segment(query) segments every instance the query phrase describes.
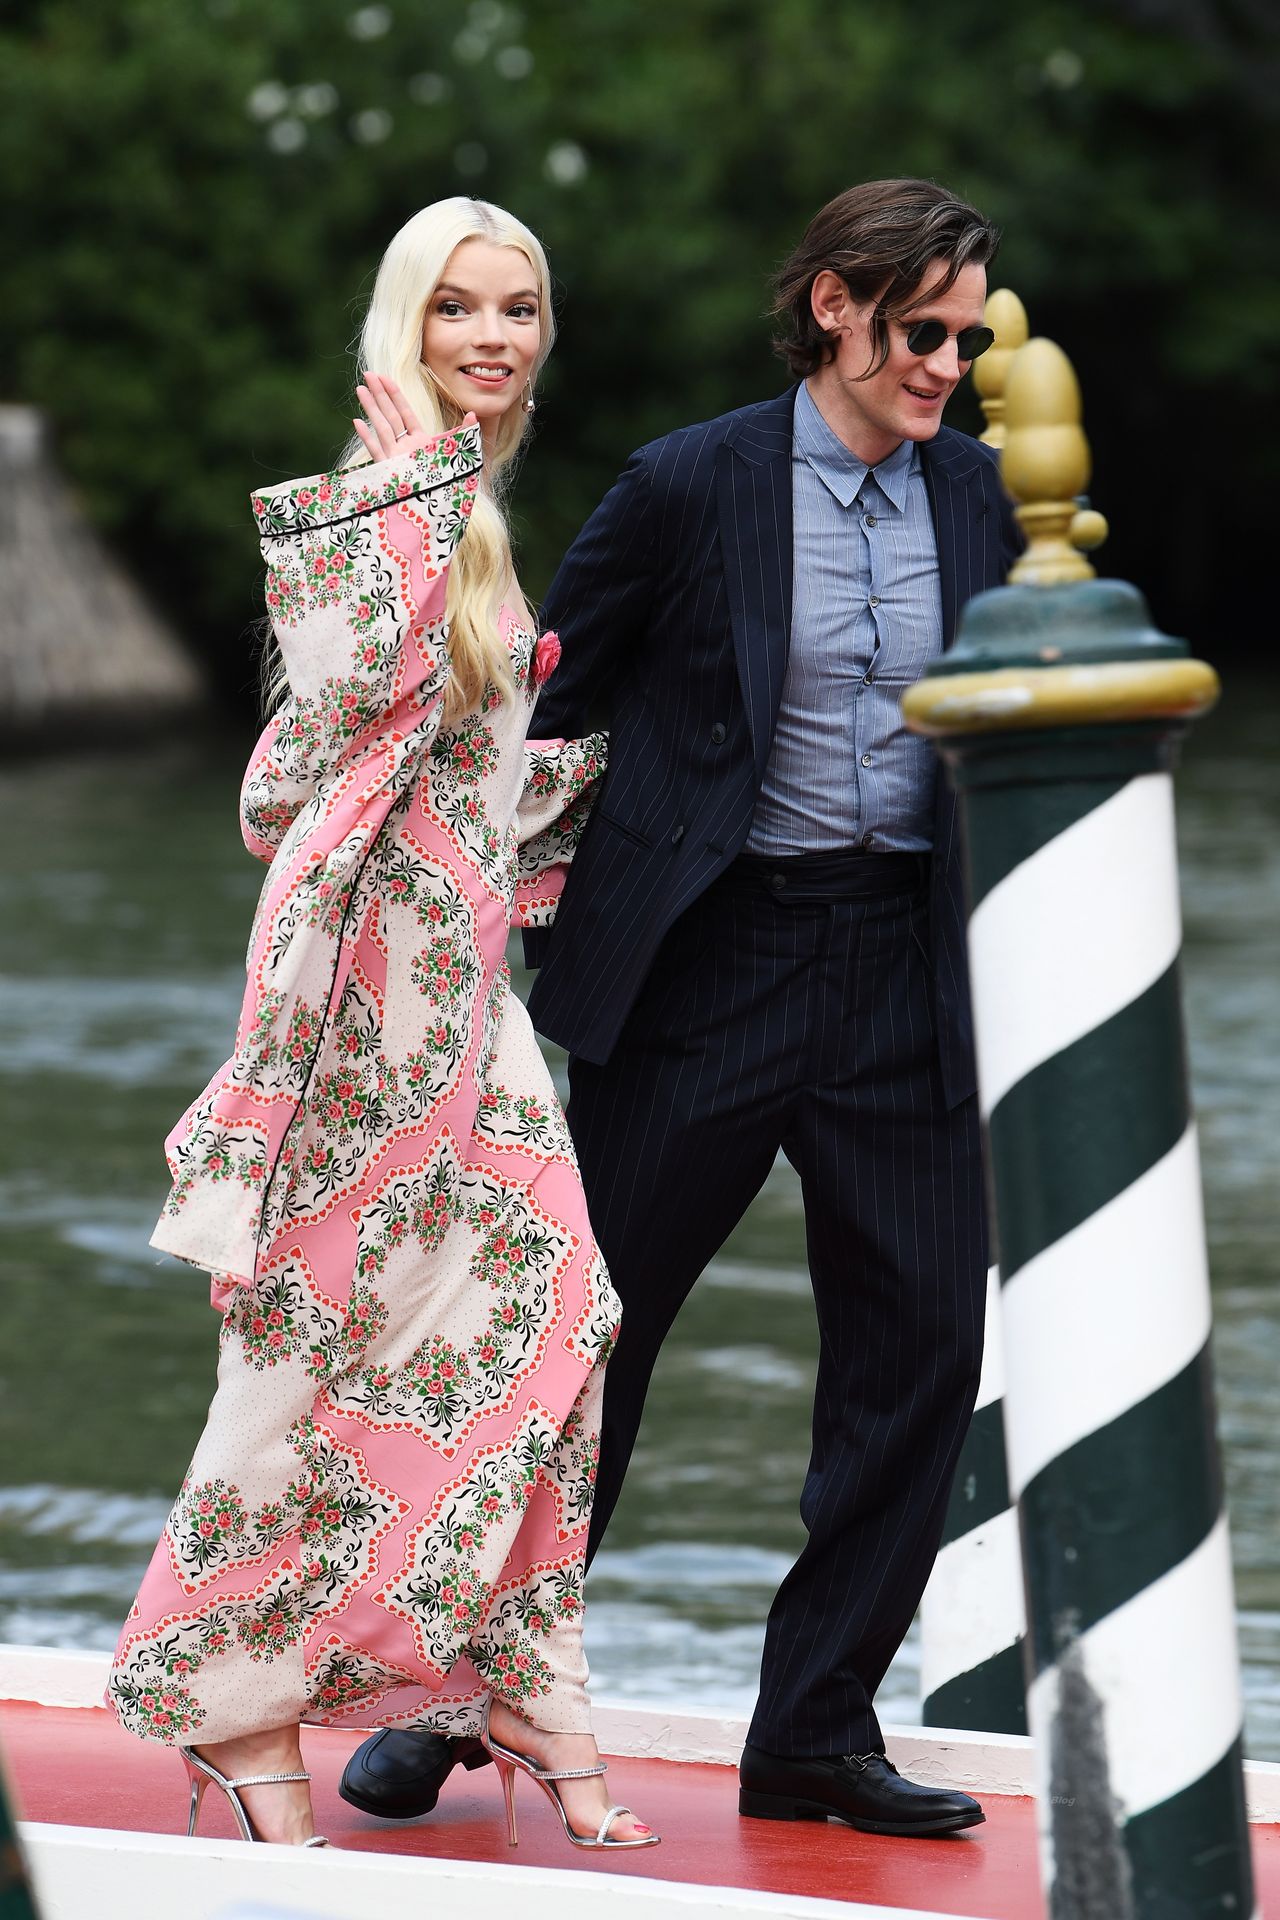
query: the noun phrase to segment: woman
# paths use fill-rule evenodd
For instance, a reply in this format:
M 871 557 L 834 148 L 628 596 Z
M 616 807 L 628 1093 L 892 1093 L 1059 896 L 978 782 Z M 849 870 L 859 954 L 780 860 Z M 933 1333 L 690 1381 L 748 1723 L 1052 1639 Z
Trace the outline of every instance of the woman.
M 655 1845 L 657 1836 L 607 1800 L 590 1725 L 582 1644 L 582 1564 L 595 1470 L 602 1371 L 620 1310 L 591 1234 L 568 1130 L 503 957 L 509 926 L 547 921 L 604 763 L 604 740 L 525 743 L 534 697 L 559 648 L 552 635 L 535 642 L 494 486 L 520 445 L 553 330 L 546 259 L 532 233 L 487 203 L 455 197 L 409 220 L 383 257 L 363 335 L 354 467 L 255 494 L 283 697 L 255 750 L 241 796 L 246 844 L 271 865 L 253 929 L 237 1050 L 169 1139 L 172 1191 L 153 1243 L 210 1271 L 223 1322 L 218 1388 L 188 1475 L 121 1637 L 107 1697 L 126 1728 L 181 1747 L 191 1782 L 191 1825 L 209 1783 L 226 1791 L 245 1837 L 315 1845 L 298 1723 L 424 1725 L 449 1734 L 479 1733 L 501 1768 L 514 1845 L 513 1773 L 537 1777 L 578 1845 Z

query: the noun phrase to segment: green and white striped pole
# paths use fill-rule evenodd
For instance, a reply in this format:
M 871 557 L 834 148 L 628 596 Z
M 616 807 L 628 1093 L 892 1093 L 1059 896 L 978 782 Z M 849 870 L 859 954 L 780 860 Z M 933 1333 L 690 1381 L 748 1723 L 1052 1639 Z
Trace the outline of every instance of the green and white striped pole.
M 1030 542 L 1009 586 L 970 602 L 956 645 L 903 701 L 909 723 L 936 739 L 960 795 L 970 890 L 970 952 L 980 1085 L 1000 1246 L 1009 1489 L 1017 1500 L 1025 1588 L 1028 1716 L 1036 1747 L 1042 1867 L 1051 1920 L 1250 1920 L 1254 1907 L 1242 1774 L 1241 1712 L 1232 1581 L 1209 1363 L 1210 1306 L 1195 1127 L 1189 1100 L 1179 985 L 1180 926 L 1171 769 L 1180 733 L 1217 698 L 1216 675 L 1152 626 L 1141 594 L 1121 582 L 1098 582 L 1066 534 L 1089 468 L 1074 374 L 1053 343 L 1037 339 L 1016 354 L 1006 390 L 1005 479 Z
M 982 1373 L 973 1417 L 960 1454 L 940 1547 L 921 1607 L 921 1717 L 924 1725 L 1024 1734 L 1027 1730 L 1023 1660 L 1025 1626 L 1015 1504 L 1009 1490 L 1004 1435 L 1004 1376 L 997 1267 L 988 1272 Z M 982 319 L 994 334 L 992 348 L 974 365 L 972 378 L 986 421 L 982 442 L 998 450 L 1004 447 L 1004 391 L 1014 354 L 1028 340 L 1029 328 L 1024 303 L 1008 288 L 997 288 L 987 296 Z
M 1023 1654 L 1025 1626 L 1016 1507 L 1009 1489 L 1004 1432 L 1004 1378 L 998 1268 L 988 1273 L 983 1366 L 974 1414 L 962 1447 L 938 1555 L 922 1601 L 921 1632 L 922 1721 L 930 1726 L 1017 1733 L 1027 1732 Z

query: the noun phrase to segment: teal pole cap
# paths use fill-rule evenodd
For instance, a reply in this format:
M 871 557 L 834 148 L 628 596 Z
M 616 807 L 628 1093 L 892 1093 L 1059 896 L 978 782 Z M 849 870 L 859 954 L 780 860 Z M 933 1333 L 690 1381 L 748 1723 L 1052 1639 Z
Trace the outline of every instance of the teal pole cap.
M 965 606 L 955 644 L 928 667 L 925 678 L 990 672 L 1015 667 L 1050 667 L 1179 659 L 1189 656 L 1188 643 L 1162 633 L 1153 623 L 1143 594 L 1130 583 L 1113 580 L 1093 580 L 1057 586 L 1003 586 L 978 594 Z

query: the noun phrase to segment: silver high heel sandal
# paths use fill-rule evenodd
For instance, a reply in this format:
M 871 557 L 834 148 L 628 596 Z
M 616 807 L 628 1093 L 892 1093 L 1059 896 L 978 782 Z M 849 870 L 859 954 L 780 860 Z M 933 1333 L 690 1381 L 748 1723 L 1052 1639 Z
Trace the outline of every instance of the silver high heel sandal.
M 566 1836 L 571 1844 L 580 1848 L 602 1850 L 636 1849 L 660 1844 L 660 1835 L 652 1834 L 626 1839 L 608 1838 L 609 1827 L 621 1814 L 634 1814 L 630 1807 L 614 1804 L 607 1809 L 594 1836 L 581 1836 L 571 1827 L 566 1810 L 554 1783 L 563 1780 L 604 1776 L 608 1767 L 602 1762 L 592 1767 L 556 1770 L 539 1768 L 530 1758 L 498 1743 L 489 1732 L 489 1697 L 485 1701 L 479 1740 L 497 1768 L 503 1789 L 510 1845 L 514 1847 L 518 1842 L 514 1795 L 516 1772 L 523 1772 L 542 1788 L 556 1809 Z
M 215 1767 L 188 1747 L 182 1746 L 178 1750 L 185 1764 L 191 1789 L 187 1837 L 194 1837 L 204 1792 L 211 1783 L 221 1790 L 230 1804 L 242 1838 L 252 1843 L 262 1838 L 254 1829 L 247 1811 L 239 1797 L 237 1789 L 253 1785 L 307 1782 L 312 1778 L 309 1772 L 268 1773 L 228 1779 Z M 317 1848 L 330 1846 L 326 1838 L 316 1835 L 301 1843 L 302 1848 Z

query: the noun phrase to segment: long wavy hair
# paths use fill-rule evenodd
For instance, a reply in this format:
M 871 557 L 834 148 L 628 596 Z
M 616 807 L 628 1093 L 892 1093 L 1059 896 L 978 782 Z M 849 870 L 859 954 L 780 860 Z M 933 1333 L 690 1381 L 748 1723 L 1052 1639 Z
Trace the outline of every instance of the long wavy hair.
M 539 293 L 540 347 L 530 377 L 528 399 L 554 340 L 550 274 L 543 248 L 531 231 L 507 211 L 479 199 L 456 195 L 430 204 L 411 217 L 392 239 L 383 256 L 358 342 L 356 369 L 374 371 L 395 380 L 423 428 L 431 435 L 458 427 L 465 413 L 425 364 L 422 357 L 424 316 L 455 249 L 472 238 L 519 250 L 530 264 Z M 517 589 L 503 496 L 528 425 L 528 412 L 515 404 L 502 415 L 466 531 L 451 563 L 446 600 L 450 670 L 444 701 L 444 723 L 450 724 L 478 704 L 488 683 L 505 695 L 512 691 L 510 661 L 497 624 L 503 599 Z M 287 678 L 277 647 L 270 645 L 264 675 L 266 705 L 270 712 L 287 691 Z M 343 466 L 367 463 L 370 456 L 353 434 L 340 457 Z M 525 602 L 530 625 L 536 617 Z

